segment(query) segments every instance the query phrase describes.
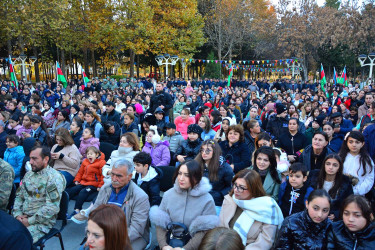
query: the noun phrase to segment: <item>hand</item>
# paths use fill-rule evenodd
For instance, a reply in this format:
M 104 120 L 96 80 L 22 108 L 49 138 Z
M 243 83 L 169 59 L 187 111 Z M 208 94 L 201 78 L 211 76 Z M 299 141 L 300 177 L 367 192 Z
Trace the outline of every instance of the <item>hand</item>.
M 334 132 L 337 133 L 341 132 L 340 131 L 340 128 L 334 128 Z
M 26 215 L 20 215 L 15 218 L 22 223 L 23 219 L 26 218 Z
M 158 106 L 162 109 L 166 108 L 162 105 Z
M 296 156 L 294 155 L 288 155 L 288 159 L 290 162 L 294 162 L 296 160 Z
M 168 245 L 166 246 L 165 246 L 161 249 L 164 250 L 173 250 L 173 247 L 172 247 Z
M 28 222 L 28 218 L 27 217 L 25 218 L 21 221 L 24 226 L 26 227 L 30 226 Z
M 100 190 L 99 186 L 97 189 L 98 193 Z
M 331 214 L 327 217 L 332 221 L 333 221 L 335 217 L 334 214 Z
M 32 136 L 31 135 L 27 133 L 24 133 L 22 134 L 24 138 L 28 138 Z
M 182 163 L 183 162 L 184 162 L 186 156 L 180 155 L 178 155 L 177 158 L 178 161 Z
M 75 181 L 75 185 L 79 185 L 80 183 L 77 181 Z
M 231 164 L 230 166 L 232 169 L 233 171 L 234 169 L 234 164 Z
M 62 153 L 52 153 L 51 155 L 52 159 L 56 159 L 55 160 L 59 159 L 59 158 L 61 154 Z

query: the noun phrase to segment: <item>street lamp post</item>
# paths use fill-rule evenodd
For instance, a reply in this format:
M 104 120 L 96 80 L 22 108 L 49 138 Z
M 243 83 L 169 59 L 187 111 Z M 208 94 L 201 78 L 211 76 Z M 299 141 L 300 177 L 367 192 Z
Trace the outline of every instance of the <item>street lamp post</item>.
M 21 61 L 21 64 L 14 64 L 14 66 L 22 65 L 21 66 L 22 78 L 23 81 L 27 81 L 26 68 L 26 66 L 30 66 L 33 67 L 35 62 L 37 59 L 38 58 L 33 56 L 29 57 L 29 64 L 25 63 L 27 59 L 27 57 L 26 55 L 22 53 L 19 57 L 15 59 L 15 62 L 19 61 L 17 60 Z
M 179 57 L 174 55 L 170 56 L 169 54 L 162 54 L 164 55 L 159 55 L 155 57 L 155 61 L 156 60 L 158 65 L 161 66 L 161 65 L 165 65 L 166 67 L 165 76 L 167 80 L 168 77 L 168 65 L 176 65 L 177 61 L 178 61 Z
M 180 63 L 181 61 L 182 70 L 182 74 L 184 80 L 185 78 L 185 68 L 186 64 L 185 59 L 181 59 Z
M 298 60 L 298 58 L 292 57 L 292 64 L 291 66 L 289 62 L 287 65 L 289 69 L 290 67 L 292 70 L 292 77 L 293 79 L 296 73 L 298 76 L 299 73 L 300 63 L 296 60 Z M 297 70 L 297 73 L 296 72 Z
M 359 55 L 358 59 L 360 63 L 361 67 L 368 66 L 370 66 L 369 77 L 369 79 L 372 79 L 373 66 L 375 65 L 374 60 L 375 62 L 375 52 L 373 52 L 368 55 L 364 55 L 364 54 Z M 365 64 L 365 62 L 368 57 L 370 61 L 370 63 Z

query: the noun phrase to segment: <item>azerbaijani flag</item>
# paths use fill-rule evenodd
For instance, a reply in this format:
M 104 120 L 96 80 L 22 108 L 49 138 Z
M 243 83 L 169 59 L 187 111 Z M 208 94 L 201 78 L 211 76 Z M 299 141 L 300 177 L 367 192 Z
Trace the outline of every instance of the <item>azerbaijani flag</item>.
M 337 84 L 338 78 L 337 73 L 335 69 L 335 68 L 334 66 L 334 70 L 333 81 L 335 87 Z
M 67 82 L 60 67 L 58 62 L 56 61 L 57 77 L 57 81 L 62 83 L 64 88 L 68 87 L 67 86 Z
M 348 85 L 348 84 L 346 72 L 346 66 L 345 66 L 342 74 L 341 77 L 338 82 L 341 84 L 343 84 L 346 88 Z
M 321 89 L 324 93 L 325 91 L 325 86 L 327 82 L 326 79 L 324 69 L 322 63 L 321 65 L 321 83 L 320 81 L 321 85 Z
M 230 87 L 231 85 L 231 78 L 233 75 L 233 65 L 231 65 L 231 68 L 229 70 L 228 82 L 227 86 Z
M 87 87 L 87 82 L 88 84 L 89 80 L 83 69 L 82 70 L 82 77 L 84 82 L 84 86 Z
M 12 84 L 15 88 L 18 88 L 18 83 L 14 69 L 12 64 L 12 60 L 10 54 L 9 57 L 9 61 L 10 65 L 9 63 L 10 76 Z

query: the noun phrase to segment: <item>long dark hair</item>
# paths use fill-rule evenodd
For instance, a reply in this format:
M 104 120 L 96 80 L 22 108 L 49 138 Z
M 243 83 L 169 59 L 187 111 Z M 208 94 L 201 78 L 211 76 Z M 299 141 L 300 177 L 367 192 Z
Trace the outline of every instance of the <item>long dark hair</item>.
M 322 166 L 320 170 L 318 179 L 317 184 L 317 189 L 323 189 L 324 183 L 326 176 L 325 165 L 326 161 L 330 159 L 334 159 L 338 161 L 339 163 L 339 168 L 337 173 L 336 174 L 334 184 L 328 193 L 333 200 L 336 196 L 340 188 L 343 181 L 343 163 L 340 157 L 336 154 L 330 154 L 325 157 L 325 158 L 322 164 Z
M 351 131 L 346 137 L 339 152 L 340 157 L 343 159 L 343 162 L 350 151 L 347 145 L 349 138 L 352 138 L 357 140 L 363 143 L 365 142 L 365 138 L 364 138 L 363 134 L 358 131 Z M 362 166 L 363 170 L 363 172 L 362 176 L 365 176 L 367 172 L 366 167 L 366 165 L 369 165 L 370 169 L 369 173 L 371 173 L 373 169 L 373 167 L 371 159 L 369 155 L 365 146 L 363 146 L 360 150 L 359 154 L 360 156 L 360 162 Z M 358 168 L 357 173 L 358 174 L 360 168 Z
M 209 172 L 209 179 L 211 182 L 219 180 L 218 179 L 218 171 L 220 167 L 220 159 L 222 152 L 221 148 L 217 142 L 213 140 L 210 139 L 203 142 L 200 149 L 202 150 L 203 146 L 205 146 L 210 147 L 213 152 L 212 158 L 207 166 L 207 168 Z M 195 160 L 201 165 L 203 170 L 204 168 L 205 163 L 202 157 L 202 153 L 200 151 L 199 153 L 195 158 Z
M 275 182 L 280 184 L 281 182 L 277 170 L 277 163 L 275 153 L 274 154 L 273 148 L 267 146 L 263 146 L 261 147 L 255 151 L 254 156 L 254 164 L 253 166 L 255 171 L 259 172 L 259 168 L 256 166 L 256 162 L 257 156 L 261 153 L 267 155 L 269 159 L 270 164 L 269 169 L 271 176 Z
M 354 203 L 360 208 L 362 215 L 366 220 L 367 224 L 366 224 L 365 228 L 373 221 L 372 214 L 372 209 L 370 204 L 366 198 L 362 196 L 353 194 L 349 196 L 343 201 L 343 203 L 341 207 L 341 217 L 342 219 L 345 208 L 351 203 Z

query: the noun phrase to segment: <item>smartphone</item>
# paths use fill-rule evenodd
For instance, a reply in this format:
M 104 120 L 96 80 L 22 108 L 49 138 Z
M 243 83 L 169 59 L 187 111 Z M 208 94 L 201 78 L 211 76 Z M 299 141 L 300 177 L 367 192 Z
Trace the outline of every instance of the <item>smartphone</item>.
M 339 128 L 341 126 L 339 124 L 335 124 L 334 127 L 335 128 Z

